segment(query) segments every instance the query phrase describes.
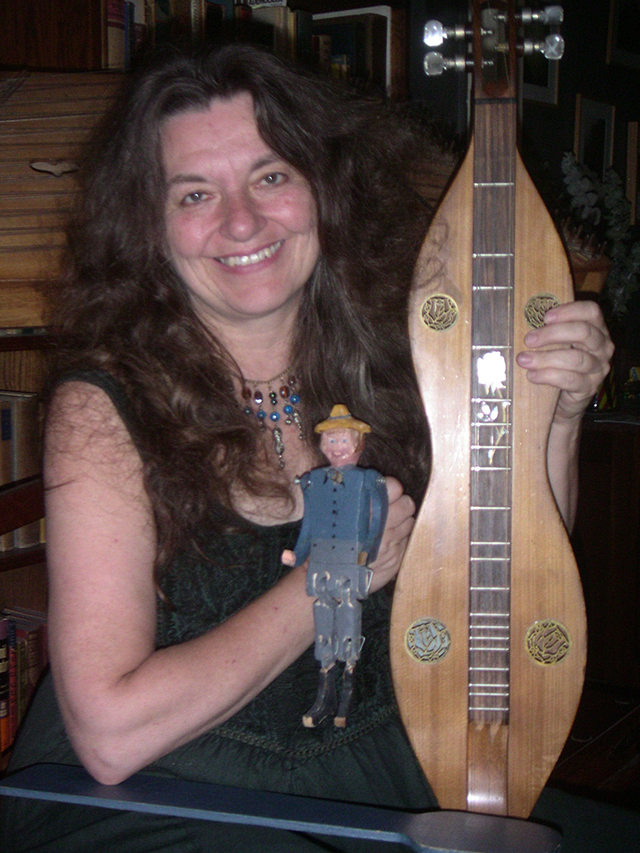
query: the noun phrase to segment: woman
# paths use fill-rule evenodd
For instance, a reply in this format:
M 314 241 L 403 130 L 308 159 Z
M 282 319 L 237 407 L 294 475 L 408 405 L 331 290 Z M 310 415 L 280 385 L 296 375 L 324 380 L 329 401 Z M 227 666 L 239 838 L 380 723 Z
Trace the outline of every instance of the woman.
M 388 671 L 386 633 L 390 602 L 384 586 L 395 576 L 427 477 L 426 428 L 413 381 L 403 316 L 407 285 L 428 213 L 409 183 L 411 140 L 390 130 L 370 108 L 352 105 L 252 48 L 234 46 L 195 60 L 175 55 L 141 74 L 113 112 L 88 162 L 83 198 L 71 229 L 69 271 L 59 300 L 60 353 L 49 397 L 45 444 L 50 592 L 49 634 L 52 681 L 44 682 L 15 751 L 13 767 L 37 761 L 81 762 L 101 783 L 116 783 L 139 770 L 252 787 L 421 809 L 436 805 L 398 722 Z M 278 557 L 295 543 L 303 504 L 294 477 L 321 463 L 311 432 L 337 399 L 373 427 L 362 462 L 387 474 L 389 515 L 363 616 L 364 647 L 349 727 L 302 729 L 299 722 L 315 693 L 312 602 L 305 594 L 304 568 L 284 569 Z M 11 850 L 341 850 L 340 843 L 247 829 L 17 801 L 5 806 Z M 598 309 L 585 303 L 556 308 L 518 359 L 530 378 L 562 389 L 548 448 L 555 496 L 569 524 L 573 514 L 579 417 L 606 371 L 612 348 Z

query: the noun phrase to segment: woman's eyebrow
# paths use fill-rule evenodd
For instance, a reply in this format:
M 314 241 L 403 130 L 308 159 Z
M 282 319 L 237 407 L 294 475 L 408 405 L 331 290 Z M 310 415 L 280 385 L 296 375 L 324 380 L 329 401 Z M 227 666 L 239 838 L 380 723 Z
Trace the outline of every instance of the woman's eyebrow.
M 203 183 L 208 180 L 202 175 L 193 173 L 179 173 L 169 179 L 167 183 L 170 186 L 186 183 Z M 266 166 L 279 162 L 285 162 L 281 156 L 271 153 L 259 158 L 250 168 L 250 172 L 256 171 Z
M 185 183 L 204 183 L 206 179 L 203 176 L 195 174 L 184 174 L 180 173 L 172 177 L 168 182 L 167 181 L 168 186 Z

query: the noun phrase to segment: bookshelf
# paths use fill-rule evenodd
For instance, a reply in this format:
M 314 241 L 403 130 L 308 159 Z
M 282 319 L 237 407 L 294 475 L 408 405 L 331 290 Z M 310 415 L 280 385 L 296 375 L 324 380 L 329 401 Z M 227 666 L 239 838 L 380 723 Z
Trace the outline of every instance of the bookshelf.
M 50 71 L 127 70 L 135 61 L 135 56 L 147 47 L 162 41 L 220 42 L 246 40 L 265 45 L 284 57 L 312 67 L 324 69 L 331 76 L 347 80 L 359 89 L 404 98 L 407 90 L 408 18 L 409 0 L 390 0 L 385 4 L 374 4 L 364 0 L 232 0 L 4 0 L 0 5 L 0 67 Z
M 21 399 L 42 389 L 46 368 L 46 354 L 51 338 L 47 331 L 46 289 L 58 274 L 64 239 L 64 222 L 77 190 L 76 175 L 84 140 L 105 111 L 121 81 L 122 74 L 110 72 L 41 72 L 23 68 L 0 70 L 0 382 L 3 425 L 3 464 L 0 490 L 2 535 L 0 553 L 0 611 L 14 607 L 44 613 L 48 601 L 44 546 L 38 536 L 44 509 L 42 482 L 38 474 L 18 484 L 6 482 L 20 453 L 14 439 L 17 434 L 14 405 L 28 407 L 28 423 L 34 426 L 19 434 L 33 433 L 34 447 L 37 441 L 37 408 L 35 399 Z M 16 537 L 9 531 L 31 522 L 30 536 Z M 6 718 L 0 720 L 0 740 L 6 745 Z M 38 451 L 34 448 L 33 467 L 38 468 Z M 0 757 L 0 770 L 8 757 L 6 750 Z M 26 514 L 12 519 L 18 507 Z M 8 392 L 21 392 L 13 400 Z
M 37 72 L 21 69 L 0 72 L 0 390 L 16 392 L 37 392 L 41 390 L 46 366 L 46 350 L 51 340 L 46 331 L 46 288 L 59 272 L 60 255 L 64 244 L 64 222 L 78 188 L 75 179 L 84 141 L 113 98 L 122 78 L 121 74 Z M 23 606 L 33 606 L 33 596 L 42 606 L 46 596 L 42 570 L 36 567 L 44 561 L 42 545 L 0 551 L 0 608 L 23 598 L 18 570 L 25 569 L 29 593 Z

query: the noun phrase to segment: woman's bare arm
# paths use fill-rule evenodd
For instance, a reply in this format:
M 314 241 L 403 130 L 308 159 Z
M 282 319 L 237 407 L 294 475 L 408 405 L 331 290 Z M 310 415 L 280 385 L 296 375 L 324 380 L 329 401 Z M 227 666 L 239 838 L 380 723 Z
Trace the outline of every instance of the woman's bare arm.
M 82 383 L 69 383 L 59 388 L 48 418 L 45 459 L 50 583 L 49 633 L 52 670 L 65 725 L 80 760 L 98 781 L 112 785 L 232 716 L 286 668 L 313 642 L 312 600 L 306 596 L 304 566 L 292 570 L 276 586 L 217 627 L 195 639 L 156 651 L 156 592 L 153 573 L 156 541 L 152 512 L 142 482 L 140 458 L 110 399 L 99 389 Z M 395 575 L 412 521 L 413 505 L 394 480 L 387 528 L 372 586 L 377 589 Z

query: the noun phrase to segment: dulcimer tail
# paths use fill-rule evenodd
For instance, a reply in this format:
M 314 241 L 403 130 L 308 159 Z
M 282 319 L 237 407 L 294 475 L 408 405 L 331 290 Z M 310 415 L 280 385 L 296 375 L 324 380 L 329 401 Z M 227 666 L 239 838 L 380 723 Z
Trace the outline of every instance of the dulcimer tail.
M 432 474 L 396 584 L 391 623 L 391 657 L 394 685 L 403 721 L 415 752 L 442 808 L 528 817 L 568 737 L 581 695 L 586 657 L 586 620 L 581 584 L 569 540 L 550 488 L 546 461 L 548 436 L 559 394 L 552 387 L 532 385 L 514 361 L 528 331 L 540 326 L 549 307 L 573 299 L 572 277 L 564 246 L 522 162 L 516 146 L 516 101 L 512 94 L 498 97 L 485 86 L 475 98 L 474 126 L 469 149 L 432 222 L 417 262 L 409 305 L 409 331 L 416 374 L 431 433 Z

